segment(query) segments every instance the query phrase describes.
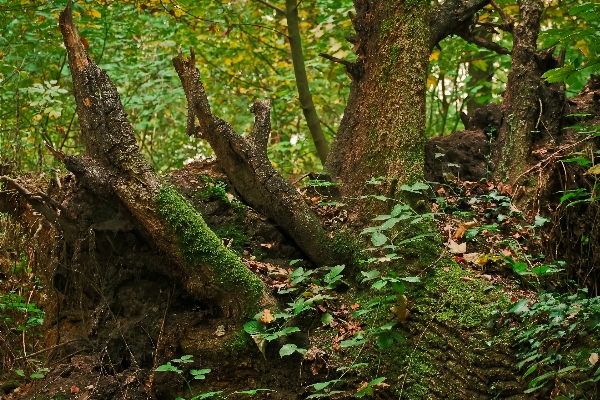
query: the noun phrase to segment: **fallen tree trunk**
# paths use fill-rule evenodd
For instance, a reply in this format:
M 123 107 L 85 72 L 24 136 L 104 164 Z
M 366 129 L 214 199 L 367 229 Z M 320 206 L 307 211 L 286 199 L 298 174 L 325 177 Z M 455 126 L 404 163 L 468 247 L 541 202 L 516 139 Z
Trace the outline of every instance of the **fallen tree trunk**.
M 267 155 L 267 146 L 271 128 L 270 123 L 270 105 L 268 101 L 257 101 L 250 109 L 255 115 L 255 124 L 251 135 L 245 138 L 237 134 L 230 124 L 212 114 L 199 72 L 195 65 L 194 53 L 192 48 L 190 59 L 184 59 L 181 54 L 172 61 L 182 83 L 188 102 L 188 112 L 187 131 L 188 135 L 204 139 L 209 142 L 221 166 L 239 194 L 250 206 L 277 223 L 317 265 L 333 265 L 347 261 L 344 256 L 331 245 L 331 239 L 322 228 L 317 216 L 313 213 L 295 187 L 288 183 L 273 167 Z M 194 125 L 197 118 L 199 125 Z
M 64 163 L 66 168 L 75 174 L 79 182 L 100 199 L 109 203 L 128 219 L 137 232 L 154 248 L 159 249 L 172 262 L 162 265 L 160 272 L 180 283 L 192 297 L 210 299 L 221 305 L 227 314 L 238 316 L 243 313 L 253 313 L 264 301 L 264 289 L 260 280 L 244 267 L 240 260 L 221 244 L 220 240 L 207 226 L 201 217 L 186 200 L 173 189 L 163 185 L 139 151 L 134 133 L 122 105 L 116 88 L 104 71 L 94 64 L 81 43 L 72 19 L 71 8 L 69 4 L 60 15 L 60 25 L 68 55 L 69 66 L 73 78 L 74 92 L 83 139 L 86 149 L 84 156 L 65 156 L 54 152 Z

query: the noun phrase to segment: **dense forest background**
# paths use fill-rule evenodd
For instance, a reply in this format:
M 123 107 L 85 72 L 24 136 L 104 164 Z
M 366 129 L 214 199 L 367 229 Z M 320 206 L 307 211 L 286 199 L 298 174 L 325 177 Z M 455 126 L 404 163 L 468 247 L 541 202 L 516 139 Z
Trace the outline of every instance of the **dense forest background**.
M 364 397 L 422 399 L 597 399 L 600 378 L 599 219 L 600 55 L 600 4 L 583 0 L 399 1 L 371 0 L 233 1 L 7 1 L 0 3 L 0 398 L 188 399 L 254 397 L 279 399 Z

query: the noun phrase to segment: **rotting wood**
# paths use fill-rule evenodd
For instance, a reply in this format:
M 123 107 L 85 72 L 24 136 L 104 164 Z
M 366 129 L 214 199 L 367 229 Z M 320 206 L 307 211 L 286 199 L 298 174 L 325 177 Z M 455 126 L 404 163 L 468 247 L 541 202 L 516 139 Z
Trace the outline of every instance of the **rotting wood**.
M 195 56 L 192 48 L 190 58 L 184 59 L 181 54 L 173 59 L 173 63 L 182 83 L 188 103 L 187 134 L 207 140 L 215 153 L 218 161 L 242 199 L 255 209 L 275 222 L 289 235 L 311 260 L 319 265 L 333 265 L 343 262 L 344 258 L 331 247 L 331 241 L 316 216 L 310 209 L 295 187 L 288 183 L 274 168 L 267 156 L 267 145 L 271 130 L 270 121 L 270 103 L 266 101 L 256 101 L 250 109 L 255 115 L 255 122 L 252 133 L 248 138 L 244 138 L 234 131 L 230 124 L 212 113 L 200 75 L 195 63 Z

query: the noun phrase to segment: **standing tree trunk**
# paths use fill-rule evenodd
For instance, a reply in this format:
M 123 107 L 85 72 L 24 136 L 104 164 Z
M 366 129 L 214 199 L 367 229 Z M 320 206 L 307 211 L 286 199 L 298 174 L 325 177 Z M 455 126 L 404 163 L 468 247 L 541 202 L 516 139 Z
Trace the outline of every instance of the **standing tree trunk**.
M 513 38 L 512 61 L 502 105 L 504 117 L 495 146 L 496 150 L 494 157 L 494 179 L 507 181 L 512 184 L 525 170 L 530 153 L 534 135 L 539 126 L 541 115 L 542 94 L 541 89 L 541 71 L 536 61 L 537 49 L 537 40 L 543 8 L 542 0 L 519 0 L 520 21 L 514 26 Z
M 449 0 L 432 10 L 428 1 L 392 2 L 385 0 L 355 0 L 356 15 L 352 20 L 357 35 L 353 40 L 358 58 L 355 63 L 347 65 L 347 70 L 352 79 L 348 104 L 326 165 L 326 170 L 337 180 L 343 182 L 342 193 L 346 195 L 359 196 L 365 193 L 365 183 L 373 177 L 383 176 L 392 180 L 392 186 L 387 194 L 393 197 L 395 186 L 423 179 L 426 105 L 426 79 L 428 60 L 431 50 L 443 39 L 471 20 L 474 14 L 487 4 L 490 0 Z
M 416 2 L 400 2 L 355 0 L 356 15 L 352 20 L 356 33 L 356 45 L 357 61 L 348 69 L 352 78 L 349 100 L 326 166 L 327 171 L 336 179 L 344 183 L 341 189 L 344 195 L 359 196 L 365 192 L 365 182 L 372 177 L 382 176 L 395 179 L 401 184 L 423 179 L 426 104 L 425 99 L 426 88 L 425 84 L 429 54 L 430 22 L 431 12 L 428 1 Z

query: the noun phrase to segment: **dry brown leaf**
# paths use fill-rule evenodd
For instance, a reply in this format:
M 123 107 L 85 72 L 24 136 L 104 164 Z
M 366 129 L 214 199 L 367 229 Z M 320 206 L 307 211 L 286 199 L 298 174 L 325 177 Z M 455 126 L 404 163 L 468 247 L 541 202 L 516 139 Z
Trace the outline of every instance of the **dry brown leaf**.
M 474 278 L 466 276 L 462 277 L 461 276 L 460 280 L 466 282 L 473 281 L 474 279 Z
M 464 254 L 463 257 L 467 262 L 475 264 L 477 263 L 480 255 L 479 253 L 466 253 L 468 254 Z
M 599 358 L 598 353 L 592 353 L 589 358 L 590 363 L 593 365 L 594 365 L 598 362 Z
M 467 229 L 465 225 L 463 224 L 461 224 L 454 234 L 453 237 L 454 240 L 456 240 L 464 237 Z
M 267 324 L 273 322 L 274 318 L 270 310 L 268 309 L 264 309 L 262 315 L 258 320 L 260 322 Z
M 466 242 L 461 244 L 456 243 L 454 240 L 450 240 L 447 245 L 450 252 L 450 253 L 455 254 L 461 254 L 466 252 Z

